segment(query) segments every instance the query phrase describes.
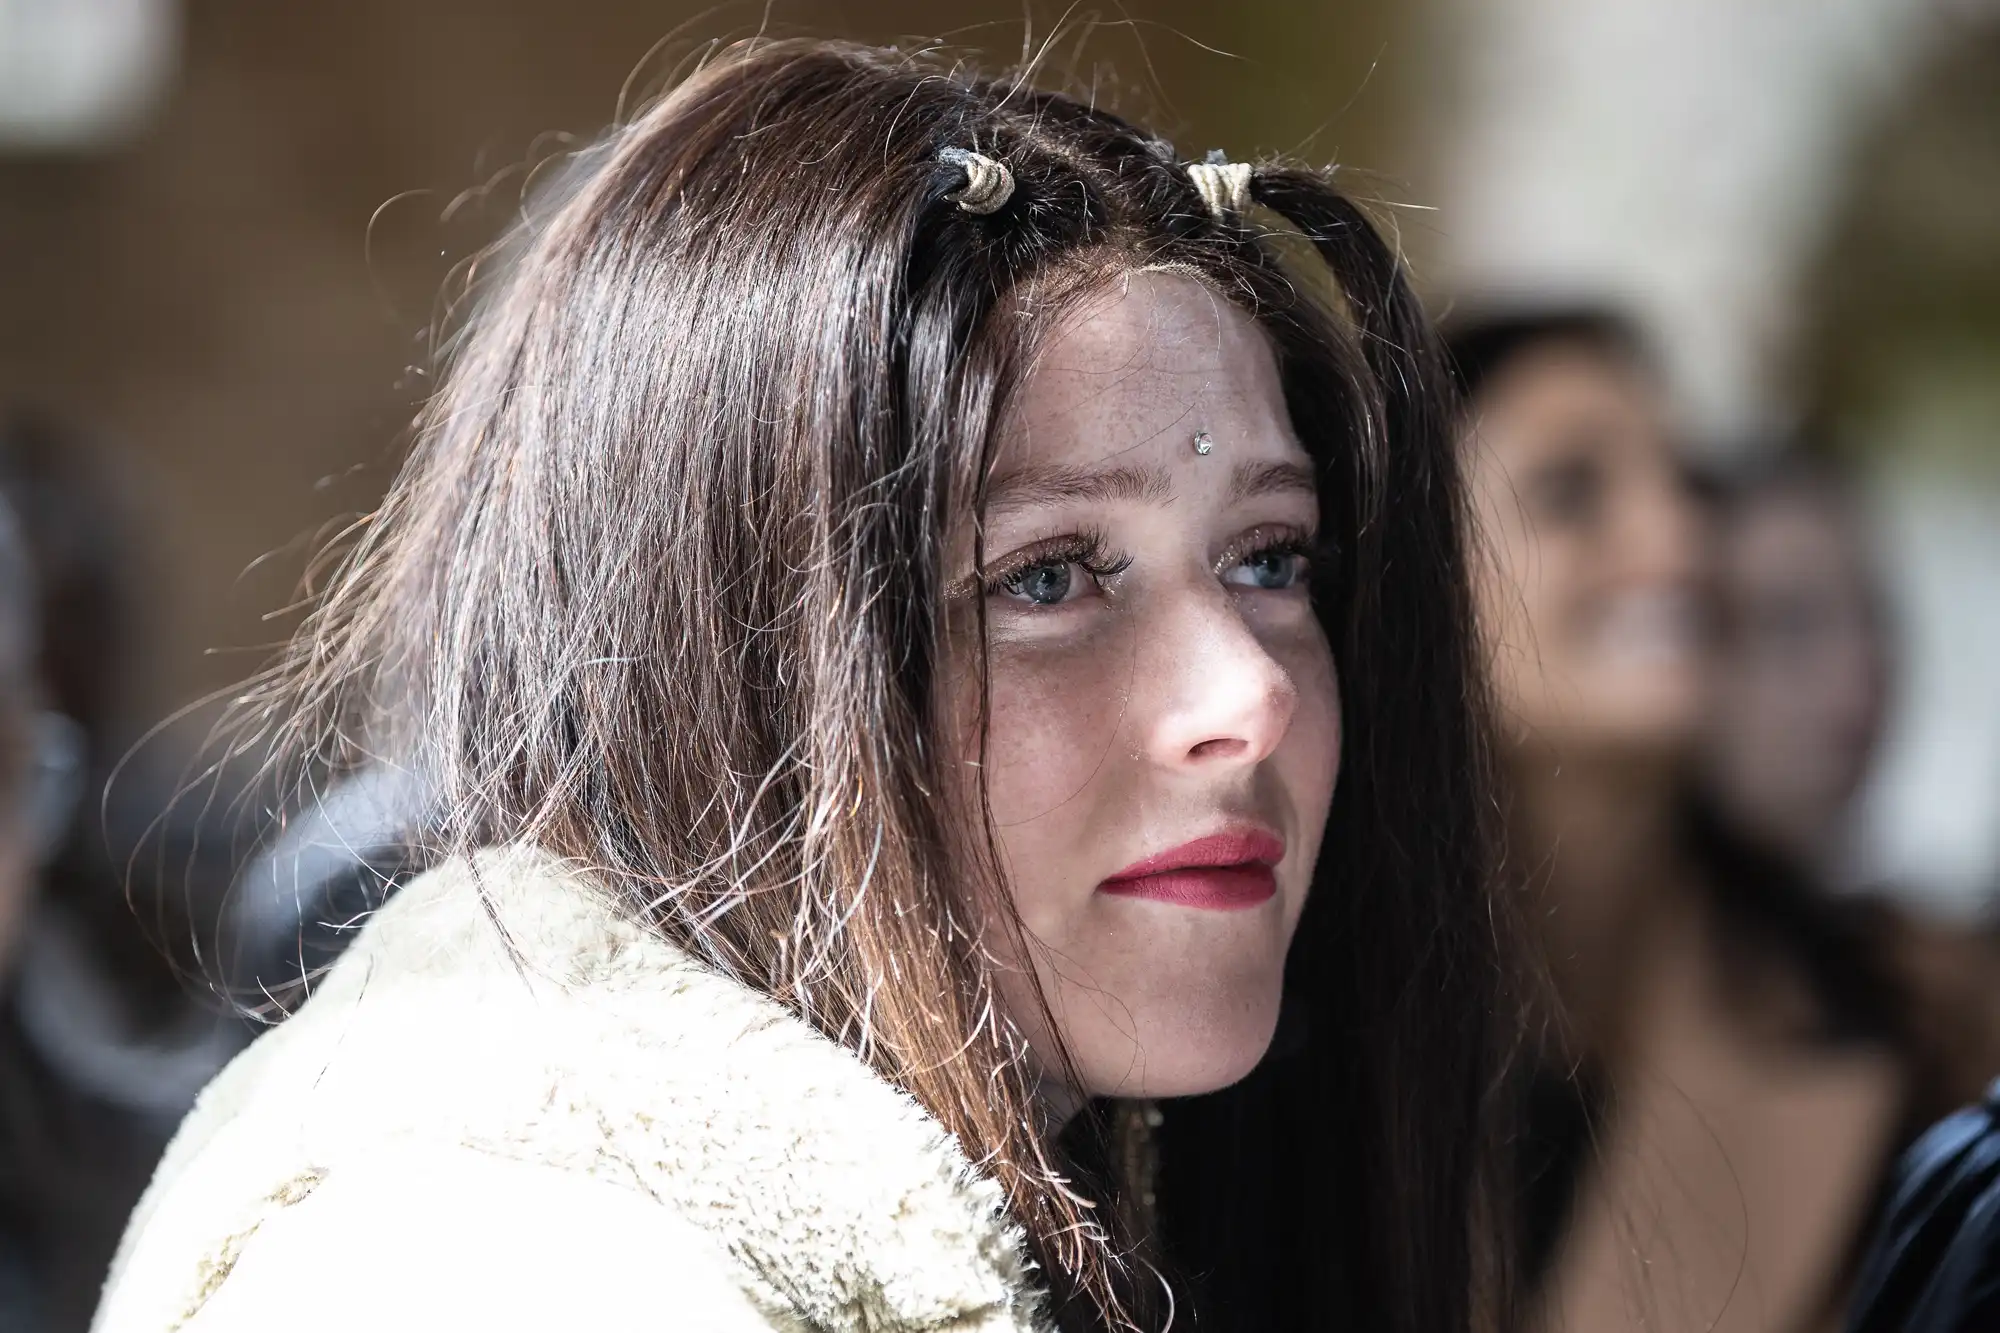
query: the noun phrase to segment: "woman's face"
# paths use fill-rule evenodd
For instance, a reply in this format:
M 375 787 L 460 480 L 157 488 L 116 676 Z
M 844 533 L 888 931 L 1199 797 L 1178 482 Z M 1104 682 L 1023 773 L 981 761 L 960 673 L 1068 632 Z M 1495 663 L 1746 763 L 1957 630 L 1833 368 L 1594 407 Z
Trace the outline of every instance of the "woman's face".
M 998 438 L 983 521 L 984 571 L 963 595 L 984 599 L 988 717 L 985 744 L 961 743 L 966 764 L 982 766 L 992 830 L 1029 947 L 1025 965 L 1003 975 L 1003 1000 L 1037 1052 L 1053 1049 L 1035 992 L 1038 982 L 1089 1095 L 1170 1096 L 1213 1090 L 1243 1077 L 1264 1054 L 1277 1020 L 1285 955 L 1307 891 L 1338 773 L 1341 733 L 1334 661 L 1307 594 L 1308 555 L 1319 519 L 1311 463 L 1292 434 L 1271 349 L 1249 318 L 1188 277 L 1142 272 L 1119 282 L 1065 325 L 1023 381 Z M 961 650 L 956 679 L 959 731 L 977 736 L 976 650 Z
M 1656 388 L 1638 368 L 1613 354 L 1578 344 L 1554 343 L 1522 353 L 1495 373 L 1477 397 L 1467 445 L 1484 549 L 1477 592 L 1500 705 L 1517 738 L 1535 737 L 1571 755 L 1595 751 L 1640 754 L 1679 751 L 1692 742 L 1705 707 L 1707 686 L 1706 584 L 1699 513 L 1684 481 Z

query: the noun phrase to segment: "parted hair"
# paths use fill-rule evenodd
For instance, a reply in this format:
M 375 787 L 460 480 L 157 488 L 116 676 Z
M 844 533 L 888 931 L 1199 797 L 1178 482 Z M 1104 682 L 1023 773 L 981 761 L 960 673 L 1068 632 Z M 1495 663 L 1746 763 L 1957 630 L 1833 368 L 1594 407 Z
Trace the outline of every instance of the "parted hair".
M 969 856 L 946 799 L 962 760 L 939 743 L 949 543 L 978 520 L 995 426 L 1036 347 L 1079 299 L 1138 268 L 1173 267 L 1240 306 L 1271 339 L 1296 433 L 1319 467 L 1324 526 L 1339 550 L 1316 574 L 1315 600 L 1340 666 L 1346 753 L 1294 971 L 1323 1047 L 1311 1091 L 1324 1129 L 1284 1164 L 1306 1245 L 1323 1242 L 1301 1286 L 1338 1282 L 1341 1326 L 1460 1333 L 1474 1317 L 1482 1105 L 1495 1075 L 1500 957 L 1486 890 L 1483 736 L 1461 552 L 1461 498 L 1434 339 L 1389 245 L 1323 173 L 1264 165 L 1243 216 L 1212 214 L 1170 144 L 1100 108 L 931 56 L 816 42 L 755 41 L 726 49 L 570 162 L 486 261 L 391 494 L 343 547 L 291 652 L 242 702 L 243 736 L 283 736 L 301 774 L 390 762 L 419 770 L 434 801 L 411 835 L 431 856 L 528 839 L 595 871 L 635 918 L 812 1023 L 918 1099 L 1003 1186 L 1065 1321 L 1117 1328 L 1162 1323 L 1159 1285 L 1045 1141 L 1022 1043 L 999 1003 L 977 894 L 1006 902 L 991 854 Z M 1004 163 L 1015 189 L 991 214 L 958 207 L 968 172 L 953 148 Z M 1313 1230 L 1327 1209 L 1368 1222 Z

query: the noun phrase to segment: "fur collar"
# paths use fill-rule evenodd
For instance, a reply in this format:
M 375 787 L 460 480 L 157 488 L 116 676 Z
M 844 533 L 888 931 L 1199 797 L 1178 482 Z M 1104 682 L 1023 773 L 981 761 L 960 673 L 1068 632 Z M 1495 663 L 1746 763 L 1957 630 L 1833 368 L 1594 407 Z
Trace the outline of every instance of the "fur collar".
M 676 1210 L 729 1252 L 751 1297 L 772 1312 L 835 1333 L 941 1330 L 1023 1333 L 1042 1327 L 1032 1271 L 997 1184 L 975 1172 L 954 1139 L 912 1099 L 782 1008 L 615 916 L 597 883 L 538 852 L 517 847 L 450 864 L 413 881 L 378 913 L 299 1014 L 264 1038 L 205 1093 L 153 1190 L 171 1200 L 175 1175 L 237 1178 L 245 1195 L 268 1200 L 275 1181 L 337 1172 L 342 1162 L 394 1149 L 460 1146 L 613 1180 Z M 230 1173 L 209 1168 L 226 1139 Z M 132 1231 L 163 1204 L 150 1197 Z

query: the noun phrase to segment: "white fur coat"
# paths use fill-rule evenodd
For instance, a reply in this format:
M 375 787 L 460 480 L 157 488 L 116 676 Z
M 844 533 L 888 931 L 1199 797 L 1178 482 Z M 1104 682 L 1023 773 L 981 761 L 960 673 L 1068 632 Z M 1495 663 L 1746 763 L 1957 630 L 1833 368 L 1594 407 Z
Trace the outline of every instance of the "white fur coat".
M 96 1320 L 96 1333 L 311 1333 L 414 1329 L 872 1333 L 1027 1333 L 1042 1326 L 1032 1274 L 997 1185 L 974 1172 L 954 1140 L 907 1096 L 778 1006 L 616 918 L 593 883 L 528 849 L 509 849 L 453 864 L 415 880 L 376 915 L 300 1013 L 256 1042 L 208 1088 L 178 1135 L 131 1224 Z

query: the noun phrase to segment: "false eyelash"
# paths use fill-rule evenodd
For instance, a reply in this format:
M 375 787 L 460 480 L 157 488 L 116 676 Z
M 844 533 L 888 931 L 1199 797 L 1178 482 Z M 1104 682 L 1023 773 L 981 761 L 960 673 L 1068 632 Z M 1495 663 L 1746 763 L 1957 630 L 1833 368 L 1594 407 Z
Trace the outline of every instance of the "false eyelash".
M 1007 590 L 1008 581 L 1037 566 L 1068 563 L 1077 565 L 1100 584 L 1124 572 L 1132 563 L 1131 555 L 1113 555 L 1102 530 L 1086 529 L 1078 532 L 1041 541 L 1010 556 L 1004 564 L 986 575 L 982 586 L 987 595 L 996 595 Z
M 1331 567 L 1338 550 L 1332 540 L 1290 529 L 1253 531 L 1247 538 L 1231 548 L 1218 563 L 1218 570 L 1262 556 L 1304 556 L 1310 570 L 1316 573 Z

